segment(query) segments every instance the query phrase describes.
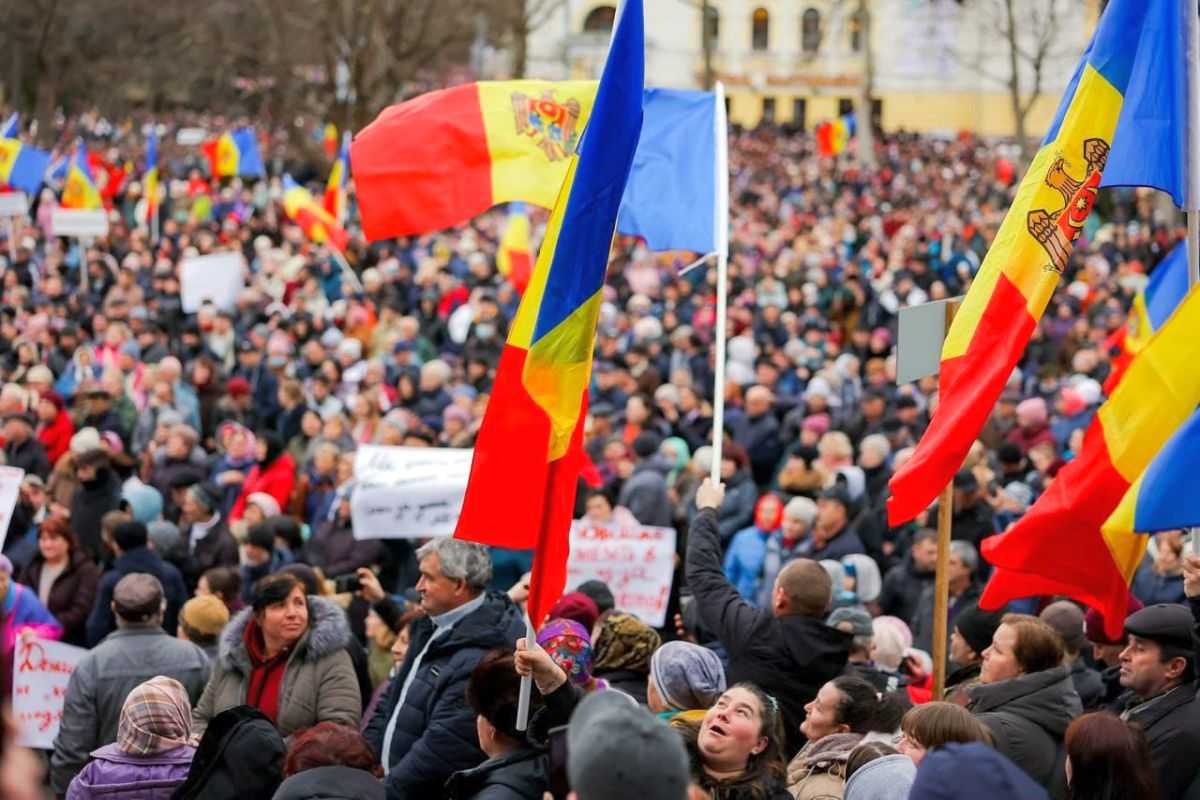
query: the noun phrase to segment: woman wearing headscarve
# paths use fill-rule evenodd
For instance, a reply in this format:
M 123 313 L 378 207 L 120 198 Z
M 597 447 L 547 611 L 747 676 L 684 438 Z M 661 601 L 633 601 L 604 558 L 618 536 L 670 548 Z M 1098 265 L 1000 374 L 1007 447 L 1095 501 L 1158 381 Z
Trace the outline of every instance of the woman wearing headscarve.
M 652 655 L 661 643 L 659 635 L 635 616 L 622 613 L 613 613 L 602 620 L 593 647 L 595 663 L 595 677 L 604 679 L 611 688 L 625 692 L 643 705 L 647 705 L 647 683 Z
M 92 761 L 71 781 L 66 794 L 67 800 L 87 800 L 91 798 L 143 800 L 166 800 L 188 775 L 196 749 L 188 743 L 192 733 L 192 715 L 187 691 L 178 680 L 158 675 L 133 689 L 124 702 L 118 724 L 117 741 L 92 752 Z
M 647 687 L 648 705 L 651 711 L 674 724 L 697 724 L 702 722 L 707 711 L 727 689 L 724 668 L 718 656 L 712 651 L 699 645 L 682 641 L 671 641 L 653 652 Z
M 571 682 L 588 692 L 609 688 L 607 682 L 596 679 L 593 675 L 593 654 L 590 635 L 587 629 L 576 620 L 559 618 L 549 620 L 537 634 L 537 642 L 550 656 L 557 666 L 563 670 Z
M 230 517 L 231 521 L 239 521 L 244 513 L 247 500 L 253 493 L 264 493 L 270 495 L 277 503 L 280 509 L 287 507 L 296 480 L 296 468 L 292 458 L 284 449 L 283 443 L 276 432 L 263 430 L 257 434 L 255 446 L 257 462 L 246 476 L 241 492 L 233 506 Z

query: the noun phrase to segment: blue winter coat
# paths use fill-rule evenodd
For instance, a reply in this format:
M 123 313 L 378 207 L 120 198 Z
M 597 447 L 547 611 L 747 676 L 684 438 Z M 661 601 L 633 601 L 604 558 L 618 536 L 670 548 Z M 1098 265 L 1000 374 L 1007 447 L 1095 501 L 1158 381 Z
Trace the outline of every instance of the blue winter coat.
M 434 623 L 425 615 L 412 624 L 409 654 L 367 727 L 365 736 L 388 769 L 385 783 L 389 799 L 437 797 L 451 773 L 476 767 L 487 758 L 478 746 L 475 712 L 464 701 L 466 682 L 485 651 L 497 647 L 514 647 L 516 639 L 525 635 L 525 626 L 518 609 L 504 593 L 489 591 L 482 606 L 458 622 L 451 631 L 433 641 L 421 661 L 398 715 L 389 753 L 382 753 L 384 735 L 414 661 L 434 633 Z
M 743 598 L 756 605 L 760 605 L 760 584 L 764 561 L 769 541 L 774 532 L 764 531 L 755 525 L 740 530 L 733 537 L 726 552 L 723 564 L 725 575 Z

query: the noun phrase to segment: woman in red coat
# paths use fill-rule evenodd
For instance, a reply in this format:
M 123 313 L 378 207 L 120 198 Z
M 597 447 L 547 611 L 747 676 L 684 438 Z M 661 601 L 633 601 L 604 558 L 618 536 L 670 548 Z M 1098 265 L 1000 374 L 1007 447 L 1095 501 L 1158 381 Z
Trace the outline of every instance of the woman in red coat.
M 256 433 L 256 449 L 257 463 L 251 469 L 242 485 L 242 489 L 231 511 L 230 521 L 239 521 L 243 516 L 247 499 L 250 495 L 259 492 L 268 494 L 278 502 L 280 508 L 287 508 L 294 487 L 296 470 L 294 461 L 290 455 L 284 451 L 283 443 L 276 433 L 269 431 Z
M 57 392 L 47 391 L 41 395 L 36 410 L 38 421 L 36 437 L 45 447 L 48 459 L 52 465 L 69 449 L 70 441 L 75 432 L 74 424 L 62 398 Z

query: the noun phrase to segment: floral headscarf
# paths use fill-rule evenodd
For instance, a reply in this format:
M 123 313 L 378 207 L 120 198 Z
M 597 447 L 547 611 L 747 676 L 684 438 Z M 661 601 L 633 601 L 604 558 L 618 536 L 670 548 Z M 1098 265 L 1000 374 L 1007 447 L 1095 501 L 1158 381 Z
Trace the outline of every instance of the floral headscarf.
M 593 658 L 590 636 L 586 628 L 575 620 L 559 618 L 550 620 L 537 635 L 537 642 L 566 674 L 572 683 L 582 686 L 589 686 L 592 680 Z

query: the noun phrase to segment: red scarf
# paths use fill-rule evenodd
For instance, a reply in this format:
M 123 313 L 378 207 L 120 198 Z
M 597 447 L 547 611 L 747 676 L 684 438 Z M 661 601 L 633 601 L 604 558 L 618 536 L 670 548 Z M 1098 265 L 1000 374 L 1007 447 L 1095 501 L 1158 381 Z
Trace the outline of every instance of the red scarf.
M 277 722 L 280 689 L 290 653 L 289 647 L 273 657 L 267 658 L 260 628 L 252 617 L 244 632 L 243 638 L 253 667 L 248 681 L 246 703 L 257 708 L 274 722 Z

